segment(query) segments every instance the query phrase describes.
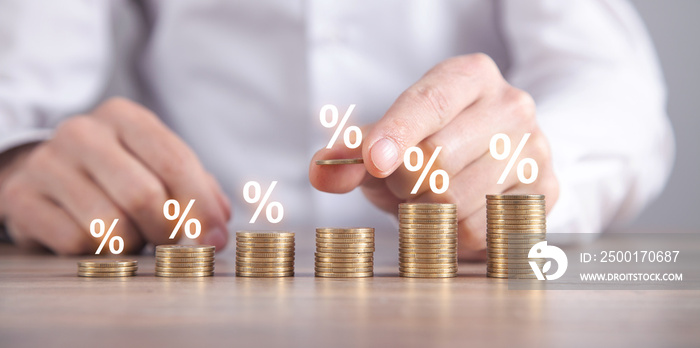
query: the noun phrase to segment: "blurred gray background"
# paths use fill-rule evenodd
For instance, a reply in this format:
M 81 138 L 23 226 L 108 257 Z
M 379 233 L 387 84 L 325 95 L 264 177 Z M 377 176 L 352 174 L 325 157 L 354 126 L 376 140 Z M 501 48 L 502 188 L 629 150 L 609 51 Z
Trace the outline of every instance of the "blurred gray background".
M 665 190 L 657 200 L 652 204 L 632 223 L 632 227 L 647 230 L 661 227 L 670 231 L 683 231 L 692 230 L 700 233 L 700 182 L 697 181 L 700 176 L 700 118 L 697 113 L 700 108 L 700 95 L 697 90 L 700 80 L 700 41 L 698 37 L 700 33 L 700 0 L 630 0 L 636 7 L 645 22 L 653 40 L 663 69 L 668 90 L 668 112 L 674 129 L 676 140 L 676 158 L 674 168 Z

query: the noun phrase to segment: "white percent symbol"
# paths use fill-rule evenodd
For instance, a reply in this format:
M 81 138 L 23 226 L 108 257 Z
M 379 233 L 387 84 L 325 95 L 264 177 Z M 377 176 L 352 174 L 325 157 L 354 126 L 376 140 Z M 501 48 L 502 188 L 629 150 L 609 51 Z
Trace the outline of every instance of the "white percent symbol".
M 404 153 L 404 164 L 407 169 L 412 172 L 420 171 L 424 164 L 424 155 L 422 149 L 418 147 L 411 147 Z M 431 191 L 437 194 L 441 194 L 447 191 L 449 184 L 449 178 L 448 174 L 445 170 L 439 169 L 432 172 L 429 179 L 429 183 Z M 430 171 L 442 148 L 442 146 L 437 146 L 424 168 L 419 177 L 410 194 L 416 194 L 423 183 L 427 175 Z M 442 187 L 438 188 L 437 185 L 437 177 L 442 177 Z M 415 152 L 417 158 L 415 166 L 412 162 L 411 158 Z
M 265 208 L 267 220 L 271 223 L 277 223 L 281 221 L 284 214 L 284 210 L 282 204 L 279 202 L 272 202 L 268 203 L 271 194 L 277 184 L 277 181 L 273 181 L 261 199 L 261 185 L 255 181 L 250 181 L 245 184 L 243 191 L 243 195 L 246 202 L 250 204 L 258 204 L 254 213 L 249 222 L 250 224 L 255 223 L 263 208 Z M 273 216 L 273 208 L 276 208 L 277 212 L 277 217 Z
M 110 237 L 114 229 L 117 224 L 119 219 L 114 219 L 110 227 L 105 232 L 105 224 L 103 220 L 99 219 L 93 219 L 90 225 L 90 232 L 93 237 L 98 238 L 102 238 L 99 246 L 95 254 L 99 254 L 109 239 L 109 249 L 112 254 L 119 254 L 123 251 L 124 247 L 124 241 L 122 237 L 118 236 Z
M 201 224 L 199 220 L 194 218 L 187 219 L 187 215 L 195 202 L 195 199 L 191 199 L 182 214 L 180 214 L 180 205 L 178 201 L 174 199 L 168 199 L 163 206 L 163 213 L 165 218 L 171 221 L 178 220 L 176 225 L 168 239 L 174 239 L 182 225 L 186 221 L 184 230 L 187 237 L 191 239 L 197 238 L 201 233 Z M 170 212 L 172 206 L 173 213 Z
M 511 145 L 511 141 L 508 135 L 502 133 L 498 133 L 491 138 L 489 147 L 491 156 L 497 160 L 503 160 L 510 156 Z M 516 170 L 518 179 L 521 183 L 530 184 L 536 180 L 538 175 L 538 166 L 536 161 L 531 158 L 524 158 L 519 161 Z M 503 184 L 523 149 L 529 138 L 532 133 L 525 133 L 517 147 L 510 158 L 497 183 L 499 184 Z M 525 176 L 525 165 L 529 165 L 531 170 L 529 178 Z M 503 141 L 503 151 L 499 153 L 498 145 L 499 141 Z
M 362 141 L 362 133 L 360 128 L 356 126 L 351 126 L 344 128 L 351 114 L 355 107 L 355 104 L 351 104 L 340 121 L 338 120 L 339 114 L 338 108 L 334 105 L 329 104 L 322 107 L 319 115 L 321 124 L 326 128 L 331 128 L 336 127 L 336 128 L 326 148 L 329 149 L 333 146 L 340 135 L 341 131 L 343 134 L 344 143 L 348 148 L 353 149 L 359 147 Z M 354 142 L 352 141 L 351 136 L 354 132 L 355 136 Z M 330 120 L 327 118 L 330 110 Z

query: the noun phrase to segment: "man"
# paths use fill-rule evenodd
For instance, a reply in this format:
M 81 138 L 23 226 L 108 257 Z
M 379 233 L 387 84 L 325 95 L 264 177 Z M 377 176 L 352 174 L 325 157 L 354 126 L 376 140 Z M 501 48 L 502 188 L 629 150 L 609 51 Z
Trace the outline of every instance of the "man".
M 201 242 L 222 247 L 227 243 L 231 206 L 241 208 L 241 188 L 247 180 L 280 181 L 275 193 L 287 204 L 286 223 L 291 227 L 325 220 L 366 225 L 372 212 L 367 204 L 339 200 L 314 191 L 305 178 L 318 190 L 343 194 L 359 186 L 368 200 L 383 211 L 395 212 L 400 201 L 458 203 L 460 254 L 466 258 L 485 247 L 485 193 L 537 193 L 547 195 L 549 232 L 599 232 L 612 223 L 631 218 L 660 191 L 671 169 L 674 142 L 664 110 L 665 95 L 652 47 L 642 25 L 629 4 L 620 0 L 595 1 L 521 0 L 296 2 L 292 1 L 143 1 L 134 6 L 144 19 L 135 36 L 141 39 L 133 50 L 134 65 L 123 69 L 112 33 L 124 32 L 124 22 L 114 18 L 119 1 L 5 1 L 0 9 L 0 147 L 3 152 L 0 179 L 0 213 L 11 239 L 19 245 L 42 245 L 60 254 L 91 253 L 97 242 L 86 230 L 94 218 L 119 219 L 115 232 L 126 240 L 126 251 L 136 252 L 146 243 L 167 243 L 171 224 L 161 214 L 166 199 L 197 200 L 190 215 L 203 223 Z M 308 173 L 305 168 L 311 153 L 323 146 L 331 134 L 319 125 L 318 112 L 324 104 L 357 105 L 350 122 L 365 125 L 362 147 L 352 151 L 340 144 L 315 152 Z M 409 193 L 415 178 L 401 165 L 405 150 L 417 144 L 429 154 L 438 146 L 443 146 L 436 166 L 451 175 L 448 192 L 436 195 L 425 187 L 415 195 Z M 532 134 L 519 158 L 533 158 L 538 164 L 538 178 L 533 184 L 522 184 L 513 172 L 502 185 L 495 183 L 506 165 L 489 155 L 490 138 L 504 132 L 516 143 L 527 133 Z M 133 77 L 127 92 L 142 104 L 122 98 L 106 99 L 99 94 L 115 82 Z M 361 157 L 366 164 L 331 167 L 315 166 L 315 159 Z M 234 226 L 247 227 L 246 217 L 234 220 Z

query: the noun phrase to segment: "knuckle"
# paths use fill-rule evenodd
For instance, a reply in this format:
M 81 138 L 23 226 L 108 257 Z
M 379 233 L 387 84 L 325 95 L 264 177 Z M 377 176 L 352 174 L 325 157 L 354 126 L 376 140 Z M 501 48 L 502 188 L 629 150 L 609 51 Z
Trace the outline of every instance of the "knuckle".
M 166 194 L 164 188 L 157 181 L 149 182 L 141 180 L 133 183 L 132 189 L 124 191 L 124 201 L 125 209 L 130 212 L 149 212 L 158 211 Z
M 451 105 L 450 101 L 443 90 L 442 87 L 434 85 L 420 85 L 415 88 L 409 97 L 419 105 L 424 105 L 425 109 L 429 112 L 438 120 L 441 125 L 445 123 L 449 118 L 449 112 Z
M 530 94 L 517 88 L 509 87 L 505 93 L 505 102 L 513 109 L 515 113 L 529 125 L 533 125 L 536 118 L 536 105 L 534 100 Z
M 25 168 L 28 168 L 30 170 L 40 170 L 44 166 L 50 161 L 55 159 L 56 155 L 49 145 L 42 144 L 36 148 L 32 150 L 32 151 L 27 158 L 25 164 Z
M 469 70 L 480 71 L 487 71 L 491 72 L 495 70 L 498 71 L 497 66 L 494 60 L 488 55 L 484 53 L 478 52 L 480 53 L 469 54 L 471 55 L 461 56 L 465 58 L 461 63 L 465 69 Z
M 15 176 L 7 180 L 0 191 L 0 196 L 8 214 L 11 216 L 14 211 L 28 211 L 32 207 L 27 206 L 25 199 L 28 186 L 24 184 L 23 180 L 19 177 Z
M 70 118 L 63 122 L 57 127 L 53 141 L 59 142 L 70 141 L 87 146 L 91 146 L 99 144 L 99 139 L 102 133 L 100 125 L 94 120 L 88 117 L 82 116 L 76 116 Z
M 112 97 L 101 104 L 95 111 L 95 115 L 99 118 L 107 120 L 118 118 L 124 119 L 129 122 L 138 122 L 146 117 L 156 118 L 148 109 L 147 109 L 141 105 L 128 99 L 121 97 Z
M 111 97 L 102 103 L 97 109 L 101 111 L 108 110 L 114 110 L 112 109 L 120 110 L 132 108 L 137 104 L 125 98 L 121 97 Z

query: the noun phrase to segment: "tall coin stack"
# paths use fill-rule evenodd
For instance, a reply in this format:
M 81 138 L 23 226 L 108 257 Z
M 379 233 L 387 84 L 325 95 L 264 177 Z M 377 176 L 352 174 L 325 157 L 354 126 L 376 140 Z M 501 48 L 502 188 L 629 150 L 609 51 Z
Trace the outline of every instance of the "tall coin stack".
M 457 254 L 457 209 L 455 204 L 423 203 L 400 203 L 399 208 L 399 275 L 403 277 L 422 278 L 440 278 L 455 277 L 458 269 Z
M 295 235 L 293 232 L 275 231 L 239 231 L 236 235 L 236 275 L 243 277 L 289 277 L 294 276 L 295 244 Z
M 103 278 L 120 277 L 127 277 L 134 276 L 138 268 L 136 260 L 83 260 L 78 262 L 78 276 L 83 277 Z
M 329 277 L 348 278 L 369 277 L 373 276 L 374 231 L 374 228 L 316 228 L 316 237 L 315 270 L 316 277 Z
M 156 247 L 156 265 L 155 272 L 156 276 L 176 278 L 213 276 L 214 272 L 214 259 L 215 247 L 208 245 L 160 245 Z
M 529 250 L 535 244 L 545 240 L 546 234 L 546 224 L 545 199 L 544 195 L 486 195 L 487 205 L 487 276 L 497 278 L 512 278 L 523 279 L 536 278 L 528 261 Z M 543 260 L 538 260 L 538 266 L 542 267 Z

